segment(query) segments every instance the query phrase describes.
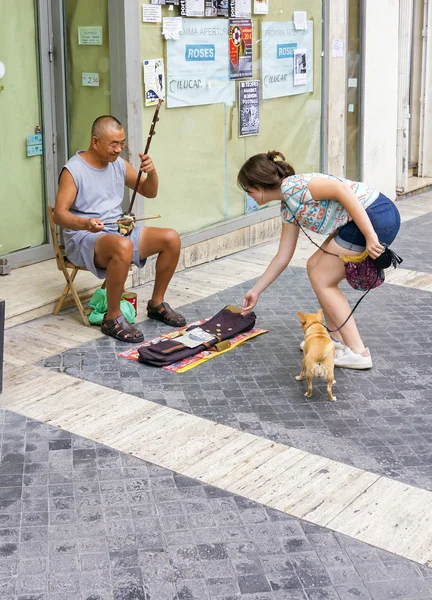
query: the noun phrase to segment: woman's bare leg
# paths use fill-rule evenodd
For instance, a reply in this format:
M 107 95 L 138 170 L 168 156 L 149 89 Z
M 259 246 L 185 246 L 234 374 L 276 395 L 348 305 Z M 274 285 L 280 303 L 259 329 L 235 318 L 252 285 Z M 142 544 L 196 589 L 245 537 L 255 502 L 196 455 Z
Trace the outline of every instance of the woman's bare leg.
M 349 251 L 337 245 L 332 238 L 326 242 L 325 249 L 337 255 L 333 256 L 319 251 L 313 255 L 320 253 L 308 267 L 308 273 L 311 284 L 326 317 L 326 322 L 329 329 L 339 328 L 351 312 L 350 306 L 342 291 L 338 287 L 340 282 L 345 278 L 345 269 L 343 261 L 338 256 L 343 254 L 355 256 L 362 254 L 359 252 Z M 354 353 L 361 353 L 365 348 L 353 317 L 352 316 L 340 331 L 344 342 Z

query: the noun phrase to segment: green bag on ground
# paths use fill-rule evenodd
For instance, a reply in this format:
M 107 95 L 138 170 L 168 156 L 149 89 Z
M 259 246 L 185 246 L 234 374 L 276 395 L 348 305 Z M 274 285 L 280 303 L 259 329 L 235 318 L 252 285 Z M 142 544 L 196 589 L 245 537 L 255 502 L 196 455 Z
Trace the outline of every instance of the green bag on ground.
M 88 316 L 88 320 L 91 325 L 101 325 L 107 311 L 107 301 L 106 290 L 100 288 L 95 291 L 88 305 L 92 308 L 92 312 Z M 120 300 L 120 308 L 122 313 L 130 324 L 134 324 L 136 315 L 134 306 L 129 302 L 125 300 Z

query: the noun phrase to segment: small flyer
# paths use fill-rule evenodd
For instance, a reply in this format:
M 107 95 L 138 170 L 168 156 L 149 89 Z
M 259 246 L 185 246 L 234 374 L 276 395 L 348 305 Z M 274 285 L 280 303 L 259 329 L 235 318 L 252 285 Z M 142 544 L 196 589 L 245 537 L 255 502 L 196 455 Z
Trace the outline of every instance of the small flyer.
M 205 9 L 205 0 L 180 0 L 180 15 L 190 17 L 204 17 L 205 12 L 204 7 Z
M 254 0 L 254 14 L 258 15 L 267 14 L 268 14 L 269 10 L 269 0 Z
M 307 84 L 307 53 L 306 49 L 294 49 L 294 86 L 305 85 Z
M 228 17 L 228 0 L 205 0 L 205 17 Z
M 180 343 L 190 348 L 194 348 L 206 343 L 210 342 L 215 340 L 215 335 L 205 332 L 201 327 L 197 327 L 176 338 L 175 337 L 175 341 Z
M 252 80 L 248 81 L 239 81 L 239 137 L 251 136 L 259 134 L 260 122 L 260 107 L 259 103 L 260 99 L 260 80 Z
M 230 66 L 230 79 L 239 79 L 252 77 L 252 19 L 230 19 L 229 24 L 229 44 Z
M 296 30 L 303 30 L 307 29 L 307 11 L 294 11 L 294 26 Z
M 143 22 L 156 23 L 162 23 L 162 9 L 160 5 L 144 4 L 142 6 L 142 18 Z
M 229 0 L 229 14 L 230 18 L 246 18 L 251 17 L 251 0 Z
M 183 27 L 183 21 L 182 17 L 163 17 L 163 22 L 162 33 L 165 39 L 172 39 L 176 40 L 180 39 L 180 33 Z
M 165 99 L 165 84 L 164 61 L 163 57 L 158 59 L 144 60 L 143 62 L 145 93 L 145 106 L 152 106 L 157 104 L 160 98 Z

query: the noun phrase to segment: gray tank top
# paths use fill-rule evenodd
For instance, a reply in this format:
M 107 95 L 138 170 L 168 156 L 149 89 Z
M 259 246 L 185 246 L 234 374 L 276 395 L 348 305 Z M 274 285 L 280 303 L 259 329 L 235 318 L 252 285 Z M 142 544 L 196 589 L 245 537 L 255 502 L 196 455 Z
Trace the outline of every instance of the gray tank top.
M 77 188 L 77 195 L 70 209 L 71 213 L 79 217 L 90 218 L 99 218 L 104 221 L 115 221 L 121 216 L 125 182 L 126 166 L 124 160 L 119 156 L 115 162 L 110 163 L 103 169 L 95 168 L 88 164 L 80 155 L 83 151 L 78 151 L 64 166 L 71 174 Z M 82 235 L 87 232 L 64 229 L 64 235 L 65 243 L 73 236 Z M 117 231 L 117 226 L 105 227 L 109 230 Z

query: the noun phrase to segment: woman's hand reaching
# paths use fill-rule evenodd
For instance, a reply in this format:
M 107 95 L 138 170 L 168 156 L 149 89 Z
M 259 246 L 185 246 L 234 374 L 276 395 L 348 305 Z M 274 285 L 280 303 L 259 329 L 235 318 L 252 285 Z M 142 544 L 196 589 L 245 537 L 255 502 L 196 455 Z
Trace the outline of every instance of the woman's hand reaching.
M 260 294 L 256 292 L 252 289 L 248 291 L 245 295 L 243 299 L 242 306 L 243 309 L 240 315 L 244 316 L 250 313 L 255 307 L 258 301 Z

